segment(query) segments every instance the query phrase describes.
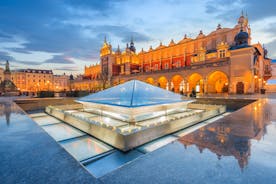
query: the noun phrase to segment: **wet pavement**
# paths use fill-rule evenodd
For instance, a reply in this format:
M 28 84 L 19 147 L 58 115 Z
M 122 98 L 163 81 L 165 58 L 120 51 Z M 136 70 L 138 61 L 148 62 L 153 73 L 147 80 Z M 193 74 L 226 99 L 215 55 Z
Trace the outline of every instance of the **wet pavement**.
M 115 150 L 97 159 L 84 163 L 84 167 L 79 161 L 94 155 L 104 153 L 112 148 L 102 144 L 79 131 L 53 120 L 49 125 L 42 118 L 39 126 L 14 103 L 7 99 L 0 101 L 0 177 L 0 183 L 109 183 L 232 183 L 275 183 L 276 179 L 275 173 L 276 167 L 276 101 L 276 95 L 265 96 L 247 95 L 251 98 L 260 98 L 259 100 L 248 105 L 243 108 L 216 118 L 213 122 L 206 122 L 145 145 L 126 153 Z M 77 147 L 83 144 L 88 146 L 84 146 L 85 150 L 81 151 Z M 73 139 L 79 140 L 80 144 L 71 144 Z M 53 135 L 52 139 L 45 131 Z M 55 132 L 66 132 L 60 135 Z M 68 154 L 64 149 L 71 150 Z M 39 115 L 33 119 L 39 119 Z M 47 126 L 53 126 L 47 130 Z
M 29 117 L 14 103 L 6 99 L 5 101 L 1 99 L 0 104 L 0 161 L 1 165 L 0 170 L 0 184 L 13 183 L 97 183 L 96 179 L 88 172 L 68 153 L 53 139 Z

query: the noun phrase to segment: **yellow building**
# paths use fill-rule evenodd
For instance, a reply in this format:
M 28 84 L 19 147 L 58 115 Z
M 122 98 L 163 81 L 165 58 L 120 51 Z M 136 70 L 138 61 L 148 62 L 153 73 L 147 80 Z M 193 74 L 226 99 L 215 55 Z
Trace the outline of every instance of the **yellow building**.
M 4 69 L 2 68 L 0 68 L 0 84 L 4 79 Z
M 46 70 L 28 69 L 23 69 L 19 70 L 13 71 L 12 70 L 11 79 L 13 82 L 21 92 L 34 92 L 43 91 L 54 90 L 53 79 L 53 74 L 52 70 Z
M 64 91 L 68 91 L 69 89 L 69 75 L 68 77 L 65 73 L 62 75 L 53 75 L 53 88 L 54 88 L 53 90 L 57 92 Z
M 101 68 L 100 64 L 93 64 L 95 65 L 91 65 L 87 67 L 88 66 L 85 66 L 84 71 L 84 76 L 85 78 L 96 79 L 100 77 L 101 72 Z
M 238 18 L 237 24 L 232 28 L 224 28 L 219 24 L 216 29 L 208 34 L 204 34 L 201 30 L 196 38 L 190 38 L 185 35 L 181 40 L 175 42 L 172 38 L 168 45 L 161 44 L 155 48 L 149 47 L 148 51 L 143 49 L 137 54 L 132 38 L 129 44 L 122 52 L 119 47 L 114 51 L 111 44 L 107 44 L 106 38 L 100 51 L 100 63 L 102 76 L 106 76 L 110 85 L 115 85 L 133 79 L 138 79 L 177 93 L 190 93 L 193 89 L 200 93 L 220 93 L 224 92 L 233 93 L 255 93 L 260 91 L 271 76 L 271 59 L 267 58 L 267 50 L 259 43 L 255 44 L 251 44 L 251 29 L 248 22 L 248 18 L 242 15 Z M 73 85 L 77 86 L 78 82 Z

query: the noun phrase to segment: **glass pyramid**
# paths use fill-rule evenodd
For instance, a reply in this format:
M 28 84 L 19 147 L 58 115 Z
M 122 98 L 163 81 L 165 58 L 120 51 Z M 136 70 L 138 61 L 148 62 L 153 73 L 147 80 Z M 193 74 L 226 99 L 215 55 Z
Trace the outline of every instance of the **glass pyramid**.
M 127 107 L 132 108 L 137 107 L 154 105 L 161 104 L 173 103 L 178 102 L 182 102 L 182 96 L 155 86 L 136 80 L 132 80 L 122 84 L 118 85 L 108 89 L 78 99 L 78 101 L 83 102 L 91 102 L 95 103 L 111 105 Z

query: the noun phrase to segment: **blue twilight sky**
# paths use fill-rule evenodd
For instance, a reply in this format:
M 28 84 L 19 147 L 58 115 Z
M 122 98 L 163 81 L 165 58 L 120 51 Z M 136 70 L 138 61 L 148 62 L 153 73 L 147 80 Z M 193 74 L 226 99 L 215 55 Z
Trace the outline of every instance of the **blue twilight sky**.
M 267 0 L 159 0 L 88 0 L 0 0 L 0 68 L 3 65 L 6 59 L 10 60 L 12 69 L 25 68 L 53 69 L 55 73 L 63 73 L 72 74 L 82 73 L 84 65 L 89 65 L 99 61 L 99 50 L 103 42 L 105 34 L 109 43 L 110 42 L 116 49 L 118 44 L 124 49 L 126 44 L 132 36 L 134 37 L 135 45 L 139 52 L 143 47 L 147 51 L 150 45 L 154 47 L 158 46 L 161 40 L 166 45 L 172 38 L 176 41 L 182 39 L 185 33 L 189 36 L 195 37 L 201 28 L 206 35 L 214 30 L 219 22 L 224 27 L 233 27 L 237 22 L 242 10 L 247 12 L 252 30 L 252 43 L 260 42 L 265 44 L 269 51 L 269 56 L 276 59 L 276 1 Z

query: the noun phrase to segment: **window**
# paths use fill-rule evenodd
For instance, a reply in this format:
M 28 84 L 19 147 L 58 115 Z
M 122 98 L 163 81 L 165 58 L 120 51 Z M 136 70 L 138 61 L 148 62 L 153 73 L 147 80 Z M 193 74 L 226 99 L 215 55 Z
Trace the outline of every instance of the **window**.
M 225 50 L 220 50 L 219 53 L 219 58 L 225 58 L 226 57 L 226 53 Z

